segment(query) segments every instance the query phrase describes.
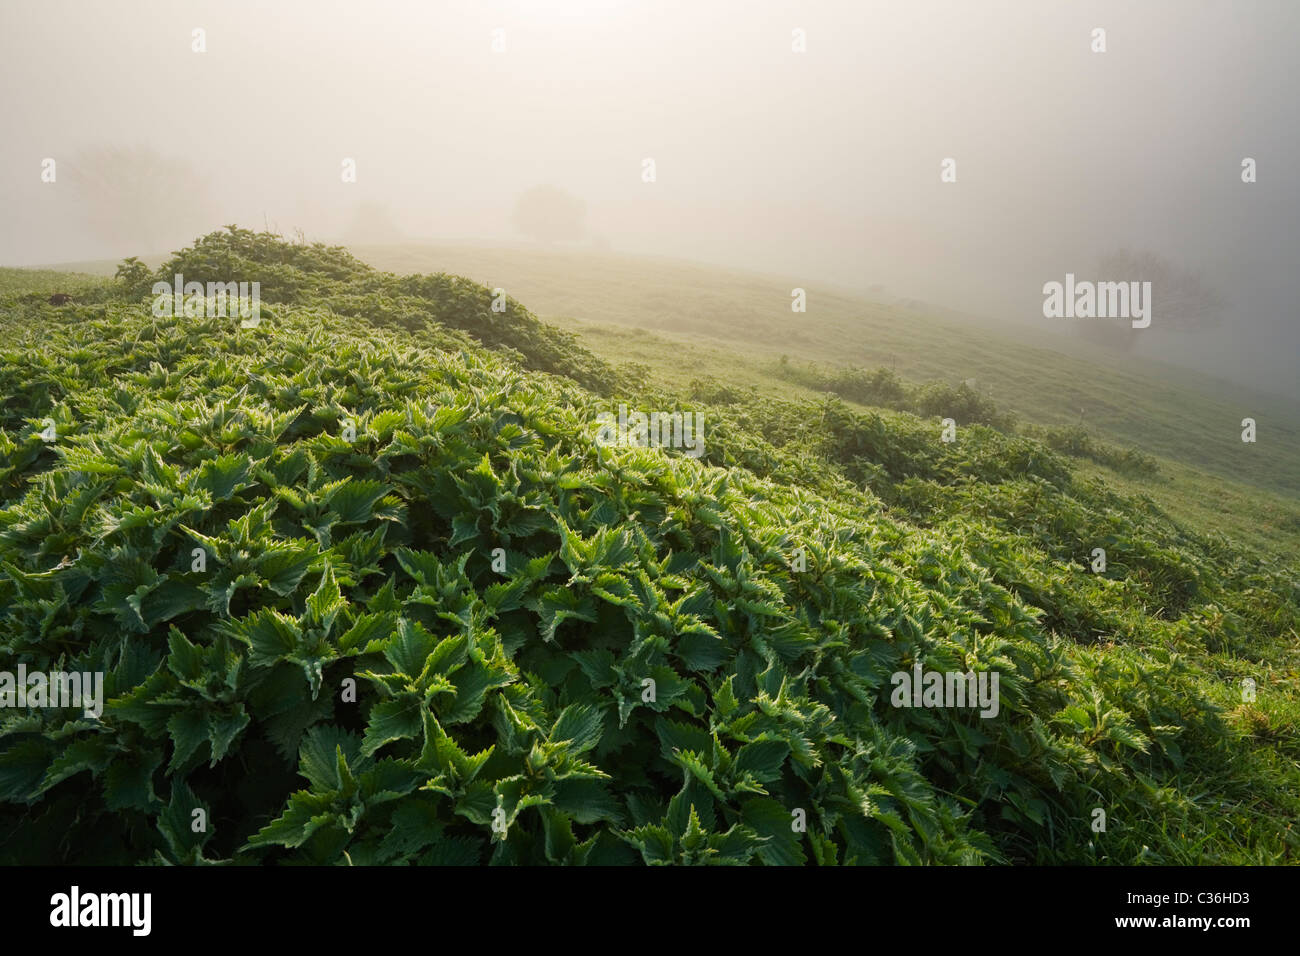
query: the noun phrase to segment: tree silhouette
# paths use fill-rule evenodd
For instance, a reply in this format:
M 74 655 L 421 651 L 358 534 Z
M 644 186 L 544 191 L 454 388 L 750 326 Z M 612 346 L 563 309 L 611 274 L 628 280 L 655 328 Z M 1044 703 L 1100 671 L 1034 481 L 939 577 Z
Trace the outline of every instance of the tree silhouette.
M 127 147 L 107 146 L 84 150 L 68 160 L 69 179 L 78 194 L 91 231 L 117 247 L 129 246 L 133 252 L 157 253 L 209 229 L 211 217 L 207 183 L 186 160 L 164 156 L 148 146 Z
M 1077 331 L 1086 339 L 1109 348 L 1132 350 L 1140 334 L 1148 332 L 1159 334 L 1199 332 L 1221 325 L 1226 305 L 1222 296 L 1203 279 L 1199 272 L 1185 270 L 1154 251 L 1120 249 L 1100 257 L 1095 272 L 1096 281 L 1151 282 L 1152 325 L 1147 329 L 1134 329 L 1129 322 L 1110 320 L 1082 320 L 1075 324 Z
M 583 239 L 587 233 L 585 222 L 586 206 L 582 200 L 556 187 L 543 185 L 529 189 L 519 196 L 514 208 L 513 220 L 516 227 L 527 236 L 546 242 Z
M 400 241 L 403 237 L 402 231 L 395 223 L 387 206 L 376 200 L 364 200 L 355 208 L 349 225 L 344 234 L 344 241 L 356 244 L 392 242 Z

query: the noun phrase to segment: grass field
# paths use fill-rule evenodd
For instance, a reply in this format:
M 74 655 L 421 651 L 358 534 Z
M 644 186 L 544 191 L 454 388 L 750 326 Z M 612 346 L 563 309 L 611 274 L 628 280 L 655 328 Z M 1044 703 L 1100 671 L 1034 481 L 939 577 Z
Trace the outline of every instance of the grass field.
M 542 318 L 579 335 L 584 344 L 609 362 L 645 365 L 656 382 L 686 393 L 695 381 L 723 382 L 771 395 L 808 398 L 817 393 L 772 373 L 779 359 L 828 366 L 889 367 L 909 381 L 973 382 L 976 389 L 1024 420 L 1047 425 L 1080 425 L 1102 438 L 1149 453 L 1161 461 L 1160 475 L 1139 481 L 1107 473 L 1128 492 L 1148 494 L 1171 515 L 1206 533 L 1222 533 L 1256 550 L 1286 558 L 1300 552 L 1300 406 L 1274 394 L 1257 392 L 1190 370 L 1102 350 L 1083 340 L 942 314 L 937 310 L 880 302 L 840 290 L 808 286 L 808 313 L 790 312 L 790 290 L 796 282 L 672 260 L 499 245 L 406 243 L 356 248 L 358 257 L 379 269 L 400 273 L 443 271 L 504 289 Z M 0 283 L 67 292 L 111 273 L 116 264 L 102 261 L 64 264 L 58 270 L 0 270 Z M 1247 416 L 1257 420 L 1258 442 L 1242 443 L 1240 421 Z
M 783 283 L 679 264 L 464 248 L 362 249 L 382 274 L 345 252 L 240 230 L 206 236 L 156 269 L 0 272 L 0 652 L 32 669 L 103 671 L 109 691 L 101 723 L 53 707 L 0 722 L 0 861 L 314 863 L 1283 863 L 1297 860 L 1300 805 L 1300 594 L 1293 450 L 1269 438 L 1238 448 L 1239 406 L 1253 410 L 1266 436 L 1283 427 L 1285 404 L 1170 368 L 1097 361 L 945 317 L 810 288 L 811 312 L 792 316 Z M 249 329 L 223 315 L 160 315 L 149 307 L 151 283 L 177 271 L 195 282 L 233 276 L 261 281 L 264 323 Z M 701 456 L 605 444 L 592 426 L 613 403 L 702 414 L 709 425 Z M 933 670 L 1002 675 L 998 714 L 973 714 L 961 703 L 900 706 L 889 685 L 924 662 Z M 1088 442 L 1062 428 L 1082 393 L 1135 396 L 1098 405 Z M 177 825 L 201 806 L 212 812 L 216 836 Z M 940 439 L 939 417 L 960 418 L 960 440 Z M 885 364 L 900 377 L 845 374 Z M 788 822 L 806 808 L 806 834 Z
M 790 282 L 673 261 L 510 248 L 410 244 L 358 248 L 358 256 L 378 268 L 398 272 L 443 270 L 503 288 L 545 319 L 576 332 L 593 351 L 610 361 L 648 365 L 655 380 L 686 390 L 697 379 L 734 383 L 765 393 L 807 397 L 812 392 L 773 376 L 771 367 L 783 354 L 793 361 L 894 368 L 906 380 L 960 382 L 973 378 L 977 389 L 1028 422 L 1079 424 L 1110 440 L 1138 448 L 1162 460 L 1161 477 L 1141 483 L 1125 480 L 1128 490 L 1148 493 L 1172 514 L 1207 532 L 1221 531 L 1257 549 L 1289 557 L 1300 551 L 1300 407 L 1273 394 L 1259 393 L 1176 366 L 1146 363 L 1045 332 L 1029 343 L 1022 328 L 981 325 L 810 285 L 806 315 L 790 312 Z M 1260 433 L 1256 444 L 1242 443 L 1240 421 L 1254 417 Z

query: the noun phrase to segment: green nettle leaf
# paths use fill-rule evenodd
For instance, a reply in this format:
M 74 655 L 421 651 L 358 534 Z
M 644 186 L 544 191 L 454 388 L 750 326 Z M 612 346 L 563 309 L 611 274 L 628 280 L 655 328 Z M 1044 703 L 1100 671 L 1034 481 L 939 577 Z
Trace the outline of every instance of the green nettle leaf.
M 549 739 L 552 743 L 566 742 L 569 753 L 578 754 L 583 753 L 593 748 L 599 743 L 603 729 L 604 717 L 603 713 L 592 705 L 574 705 L 563 709 L 552 728 Z
M 327 566 L 317 590 L 306 601 L 307 612 L 306 620 L 313 627 L 325 633 L 329 632 L 338 614 L 345 605 L 340 589 L 331 568 Z
M 193 643 L 180 631 L 173 627 L 168 632 L 168 647 L 169 653 L 166 659 L 166 667 L 179 681 L 200 682 L 204 676 L 204 666 L 209 655 L 204 647 Z
M 453 474 L 453 479 L 467 502 L 476 510 L 490 510 L 501 493 L 502 485 L 494 472 L 488 455 L 484 454 L 476 466 L 460 475 Z
M 279 817 L 250 837 L 248 842 L 250 846 L 277 844 L 292 848 L 300 846 L 318 830 L 333 823 L 338 818 L 332 813 L 334 794 L 319 794 L 309 791 L 299 791 L 290 796 L 286 811 Z
M 794 818 L 792 811 L 775 800 L 767 798 L 756 798 L 743 802 L 741 810 L 741 819 L 744 825 L 767 841 L 755 851 L 765 864 L 780 866 L 804 865 L 807 859 L 801 846 L 801 834 L 795 831 L 792 825 Z
M 159 802 L 153 786 L 153 775 L 162 762 L 163 754 L 160 749 L 152 749 L 142 753 L 118 756 L 104 773 L 105 806 L 112 811 L 135 810 L 151 812 Z
M 75 740 L 66 746 L 62 754 L 51 762 L 37 792 L 44 792 L 76 774 L 88 770 L 97 777 L 113 757 L 111 741 L 103 735 L 89 738 Z
M 618 800 L 612 792 L 610 783 L 592 778 L 571 777 L 556 781 L 553 802 L 556 809 L 568 815 L 576 824 L 589 825 L 605 822 L 617 827 L 623 824 L 625 814 Z
M 782 740 L 760 740 L 744 745 L 737 751 L 734 770 L 738 773 L 750 773 L 761 782 L 769 782 L 779 777 L 781 767 L 791 750 L 790 745 Z
M 356 735 L 335 727 L 319 726 L 310 730 L 304 738 L 300 753 L 300 772 L 311 784 L 311 790 L 297 792 L 290 799 L 286 812 L 249 839 L 249 847 L 277 844 L 292 848 L 301 846 L 318 833 L 332 832 L 333 853 L 340 853 L 365 817 L 367 810 L 398 800 L 414 791 L 423 776 L 411 761 L 385 759 L 375 763 L 364 753 Z
M 205 805 L 183 781 L 172 780 L 170 801 L 157 818 L 157 830 L 163 835 L 172 863 L 191 864 L 207 862 L 202 855 L 203 849 L 215 834 L 215 825 Z M 201 811 L 202 817 L 196 817 L 195 811 Z M 200 819 L 204 820 L 202 826 L 197 825 Z
M 51 763 L 54 747 L 50 742 L 39 737 L 9 739 L 0 752 L 0 798 L 12 802 L 23 802 L 36 790 Z
M 466 836 L 442 838 L 419 859 L 419 864 L 423 866 L 474 866 L 480 864 L 485 842 Z
M 147 632 L 149 625 L 142 615 L 142 601 L 166 580 L 150 567 L 138 561 L 120 561 L 103 570 L 103 597 L 106 608 L 115 613 L 121 626 L 140 633 Z
M 732 684 L 735 674 L 726 677 L 719 686 L 714 695 L 716 709 L 719 715 L 724 719 L 732 716 L 738 708 L 738 704 Z
M 480 520 L 477 513 L 456 515 L 452 520 L 453 533 L 449 541 L 449 546 L 454 547 L 468 541 L 476 541 L 480 535 L 479 524 Z
M 383 653 L 396 672 L 414 680 L 424 673 L 426 666 L 440 642 L 418 622 L 403 618 L 397 622 L 397 632 L 385 647 Z M 446 659 L 458 653 L 463 656 L 463 639 L 453 638 L 444 642 L 439 658 Z
M 400 861 L 408 858 L 431 844 L 443 843 L 446 823 L 439 818 L 438 803 L 432 799 L 410 799 L 400 803 L 394 809 L 390 818 L 390 827 L 384 835 L 379 852 L 379 859 L 386 861 Z
M 256 560 L 255 564 L 257 573 L 269 589 L 282 596 L 287 596 L 295 592 L 303 578 L 318 567 L 320 553 L 314 544 L 289 542 L 268 546 Z
M 446 733 L 433 715 L 426 711 L 421 714 L 424 726 L 424 745 L 417 766 L 425 771 L 446 775 L 461 786 L 470 784 L 486 763 L 494 748 L 490 747 L 475 755 L 469 755 Z
M 276 610 L 264 608 L 245 619 L 226 625 L 225 632 L 246 643 L 250 648 L 249 661 L 255 667 L 270 667 L 281 661 L 297 665 L 304 671 L 314 701 L 320 694 L 324 666 L 339 657 L 339 648 L 329 639 L 336 620 L 347 604 L 331 569 L 327 566 L 316 591 L 306 599 L 304 613 L 296 619 Z
M 213 502 L 221 502 L 229 499 L 239 492 L 251 487 L 253 483 L 248 480 L 259 464 L 240 454 L 231 454 L 205 461 L 191 480 L 191 487 L 208 491 Z
M 205 605 L 204 590 L 190 581 L 176 578 L 168 578 L 143 596 L 139 605 L 140 616 L 146 627 L 150 629 L 184 614 L 203 608 Z
M 742 865 L 749 862 L 771 839 L 760 835 L 748 826 L 737 824 L 724 832 L 712 832 L 712 814 L 706 822 L 695 802 L 684 801 L 659 825 L 648 824 L 620 834 L 622 838 L 640 851 L 645 862 L 650 865 L 680 864 L 685 865 Z
M 233 741 L 248 724 L 250 719 L 241 704 L 231 713 L 226 714 L 212 713 L 209 717 L 209 735 L 212 752 L 212 764 L 214 765 L 224 757 Z
M 333 712 L 334 702 L 328 694 L 314 700 L 300 695 L 302 677 L 293 669 L 286 667 L 273 670 L 257 690 L 257 704 L 261 713 L 269 713 L 264 722 L 267 737 L 286 761 L 291 763 L 298 752 L 303 735 L 308 728 L 329 718 Z
M 504 656 L 498 643 L 493 657 L 470 662 L 457 669 L 451 677 L 455 695 L 454 702 L 443 710 L 442 715 L 444 722 L 451 724 L 465 723 L 477 717 L 489 692 L 495 689 L 506 686 L 516 679 L 514 671 Z
M 346 654 L 369 654 L 381 651 L 397 629 L 397 617 L 391 612 L 363 614 L 337 639 L 338 649 Z
M 337 516 L 337 522 L 341 524 L 354 524 L 371 520 L 374 516 L 374 507 L 390 490 L 379 481 L 350 480 L 334 490 L 327 498 L 329 510 Z
M 294 618 L 270 609 L 263 609 L 244 621 L 236 623 L 236 633 L 248 643 L 251 650 L 249 661 L 255 666 L 270 666 L 280 660 L 289 658 L 295 651 L 302 637 L 302 631 Z
M 529 602 L 530 606 L 537 611 L 544 626 L 542 633 L 545 640 L 554 641 L 557 629 L 566 620 L 580 620 L 594 623 L 597 619 L 593 602 L 588 598 L 582 597 L 567 589 L 558 587 L 548 587 L 542 593 L 540 598 Z
M 692 724 L 669 720 L 661 717 L 655 720 L 655 730 L 661 744 L 663 755 L 670 760 L 675 750 L 680 750 L 701 753 L 708 751 L 711 746 L 711 737 L 707 730 Z
M 647 865 L 670 865 L 677 862 L 674 836 L 665 826 L 645 825 L 623 834 L 623 839 L 638 849 Z
M 343 782 L 339 776 L 339 764 L 366 767 L 369 763 L 362 758 L 359 739 L 356 735 L 337 727 L 322 724 L 309 730 L 302 744 L 300 755 L 300 771 L 310 782 L 314 791 L 330 791 L 341 788 Z
M 716 798 L 725 802 L 727 798 L 718 785 L 713 773 L 700 755 L 690 751 L 678 751 L 673 754 L 673 760 L 681 766 L 702 785 Z
M 362 752 L 369 756 L 386 744 L 396 740 L 415 738 L 422 734 L 423 726 L 421 715 L 423 703 L 419 695 L 408 693 L 379 702 L 371 709 L 362 747 Z
M 373 769 L 361 774 L 359 782 L 361 797 L 369 807 L 397 800 L 414 790 L 423 778 L 412 762 L 401 760 L 385 759 L 378 762 Z
M 191 710 L 174 713 L 167 723 L 167 729 L 174 744 L 173 756 L 168 768 L 169 774 L 184 765 L 195 752 L 199 746 L 210 741 L 211 729 L 208 721 L 202 711 Z

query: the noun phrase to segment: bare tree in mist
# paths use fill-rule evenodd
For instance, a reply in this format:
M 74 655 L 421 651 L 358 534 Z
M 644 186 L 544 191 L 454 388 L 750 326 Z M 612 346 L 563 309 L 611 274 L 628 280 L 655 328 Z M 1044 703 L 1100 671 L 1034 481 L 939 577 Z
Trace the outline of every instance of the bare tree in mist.
M 1117 349 L 1130 350 L 1135 346 L 1141 333 L 1194 333 L 1218 327 L 1222 322 L 1226 305 L 1223 297 L 1196 272 L 1183 269 L 1153 251 L 1120 249 L 1099 258 L 1095 274 L 1099 281 L 1151 281 L 1153 320 L 1149 330 L 1133 329 L 1129 323 L 1102 321 L 1078 322 L 1076 328 L 1080 334 L 1094 343 Z
M 166 252 L 173 246 L 187 242 L 212 228 L 212 209 L 206 180 L 186 160 L 165 156 L 147 146 L 127 147 L 107 146 L 82 150 L 69 161 L 70 176 L 91 231 L 117 251 L 145 254 Z
M 544 242 L 583 239 L 587 233 L 585 221 L 586 205 L 582 200 L 556 187 L 543 185 L 529 189 L 519 196 L 514 208 L 513 221 L 516 227 L 526 235 Z
M 344 241 L 353 244 L 397 242 L 405 238 L 403 232 L 396 224 L 387 206 L 376 200 L 365 200 L 358 205 L 344 234 Z

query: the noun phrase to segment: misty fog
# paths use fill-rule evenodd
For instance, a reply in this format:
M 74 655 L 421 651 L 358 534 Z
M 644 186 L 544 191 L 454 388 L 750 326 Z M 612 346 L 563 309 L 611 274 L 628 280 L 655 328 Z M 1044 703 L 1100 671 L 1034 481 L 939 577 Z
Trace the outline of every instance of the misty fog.
M 1065 278 L 1140 279 L 1096 274 L 1097 263 L 1120 250 L 1149 251 L 1217 292 L 1222 312 L 1196 331 L 1154 302 L 1154 323 L 1135 351 L 1296 397 L 1299 332 L 1292 283 L 1297 264 L 1297 5 L 1291 2 L 970 2 L 473 0 L 462 2 L 87 2 L 8 0 L 0 8 L 0 77 L 4 135 L 0 142 L 0 265 L 19 266 L 162 254 L 228 222 L 346 243 L 410 240 L 544 242 L 521 231 L 515 203 L 531 188 L 548 185 L 582 202 L 582 235 L 549 240 L 561 248 L 676 257 L 921 300 L 1039 328 L 1062 324 L 1043 317 L 1043 284 Z M 1244 158 L 1257 161 L 1257 182 L 1242 182 Z M 955 159 L 956 182 L 941 182 L 941 162 Z M 1106 52 L 1092 51 L 1096 27 L 1105 29 Z M 56 161 L 54 182 L 42 181 L 44 160 Z M 355 161 L 355 183 L 340 176 L 345 160 Z M 654 160 L 655 181 L 643 181 L 644 160 Z M 806 53 L 793 50 L 795 29 L 806 37 Z

